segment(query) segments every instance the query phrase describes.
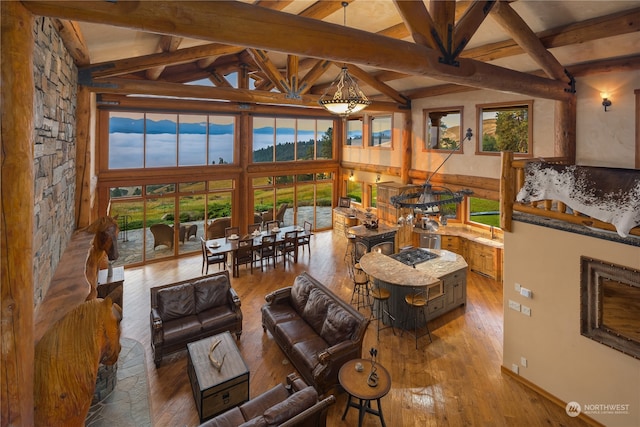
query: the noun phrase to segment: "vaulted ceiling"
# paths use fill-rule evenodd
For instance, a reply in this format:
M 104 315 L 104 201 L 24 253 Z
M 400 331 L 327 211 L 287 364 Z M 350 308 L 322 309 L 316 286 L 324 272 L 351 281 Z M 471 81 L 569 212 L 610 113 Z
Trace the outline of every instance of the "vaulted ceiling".
M 108 93 L 133 93 L 229 100 L 239 102 L 295 105 L 317 107 L 317 101 L 345 62 L 377 109 L 392 110 L 408 106 L 411 99 L 479 88 L 513 92 L 561 101 L 572 95 L 572 80 L 588 73 L 640 69 L 640 8 L 637 1 L 564 0 L 550 1 L 474 1 L 384 0 L 314 1 L 308 0 L 244 1 L 139 1 L 94 2 L 60 1 L 28 1 L 23 4 L 35 14 L 53 17 L 81 72 L 82 83 Z M 206 81 L 210 87 L 184 87 L 183 83 Z

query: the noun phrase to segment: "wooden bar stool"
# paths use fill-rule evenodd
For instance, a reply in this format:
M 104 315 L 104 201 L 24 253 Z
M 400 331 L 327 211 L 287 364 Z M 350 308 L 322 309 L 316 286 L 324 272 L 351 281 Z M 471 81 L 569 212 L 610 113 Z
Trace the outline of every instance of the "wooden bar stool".
M 375 318 L 377 322 L 377 335 L 378 341 L 380 331 L 388 328 L 392 328 L 392 331 L 395 336 L 395 330 L 392 323 L 396 321 L 395 317 L 390 314 L 389 304 L 390 292 L 386 289 L 377 286 L 370 289 L 370 294 L 373 299 L 373 305 L 371 309 L 372 317 L 375 311 Z M 381 326 L 384 322 L 384 316 L 386 315 L 390 325 Z
M 354 285 L 352 294 L 350 304 L 355 305 L 357 309 L 371 307 L 369 288 L 369 280 L 368 276 L 360 267 L 359 263 L 354 265 L 353 278 Z
M 408 307 L 403 324 L 403 330 L 401 336 L 402 336 L 407 328 L 409 320 L 413 318 L 413 333 L 407 332 L 415 337 L 415 341 L 416 349 L 418 349 L 418 339 L 428 334 L 431 343 L 432 339 L 428 326 L 425 312 L 428 308 L 429 294 L 429 289 L 425 290 L 417 290 L 413 287 L 412 293 L 405 295 L 405 302 L 407 303 Z M 424 327 L 426 331 L 419 334 L 418 329 L 419 329 L 418 324 L 421 317 L 424 322 Z

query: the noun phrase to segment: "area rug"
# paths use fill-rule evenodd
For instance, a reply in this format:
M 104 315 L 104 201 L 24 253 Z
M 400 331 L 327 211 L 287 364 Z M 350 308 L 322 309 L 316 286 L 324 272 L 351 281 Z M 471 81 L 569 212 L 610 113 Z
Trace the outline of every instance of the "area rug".
M 133 427 L 152 426 L 149 407 L 148 386 L 144 348 L 138 341 L 122 337 L 120 341 L 121 345 L 121 351 L 118 359 L 117 382 L 114 390 L 102 401 L 93 405 L 90 409 L 86 419 L 85 425 L 89 427 Z

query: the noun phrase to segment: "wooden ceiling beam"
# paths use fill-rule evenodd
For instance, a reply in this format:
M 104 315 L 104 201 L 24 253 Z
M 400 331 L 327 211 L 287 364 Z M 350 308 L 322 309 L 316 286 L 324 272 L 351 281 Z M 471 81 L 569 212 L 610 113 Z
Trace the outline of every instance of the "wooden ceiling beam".
M 450 50 L 450 44 L 452 41 L 452 34 L 455 23 L 455 0 L 442 0 L 438 1 L 430 1 L 429 4 L 428 13 L 433 21 L 434 25 L 434 28 L 438 35 L 443 47 L 448 51 Z M 423 4 L 421 1 L 417 3 Z
M 298 71 L 298 67 L 299 63 L 298 60 L 298 56 L 294 55 L 287 55 L 287 70 L 286 68 L 287 75 L 287 79 L 291 93 L 297 93 L 299 84 Z
M 38 15 L 98 23 L 212 41 L 232 45 L 243 46 L 342 62 L 347 62 L 403 72 L 413 75 L 422 75 L 443 81 L 481 88 L 510 92 L 548 99 L 565 100 L 572 96 L 564 91 L 565 83 L 529 75 L 512 70 L 473 60 L 461 58 L 459 66 L 454 67 L 439 63 L 438 52 L 423 46 L 389 38 L 342 26 L 270 10 L 240 2 L 157 2 L 47 1 L 23 1 L 27 9 Z M 215 22 L 215 31 L 211 30 Z
M 428 11 L 423 2 L 398 0 L 394 0 L 395 6 L 403 20 L 405 29 L 407 29 L 415 42 L 421 45 L 434 49 L 438 49 L 438 31 L 435 23 Z
M 207 57 L 234 54 L 241 52 L 245 48 L 234 46 L 230 46 L 225 44 L 213 43 L 205 45 L 182 49 L 176 51 L 171 53 L 159 53 L 115 61 L 110 61 L 91 65 L 88 69 L 91 71 L 91 75 L 93 79 L 109 78 L 141 71 L 158 66 L 164 66 L 188 63 L 198 59 Z
M 247 51 L 252 58 L 265 75 L 270 79 L 278 90 L 283 93 L 290 93 L 291 89 L 286 79 L 280 72 L 267 55 L 267 52 L 261 49 L 247 49 Z
M 207 78 L 217 87 L 225 87 L 229 88 L 233 87 L 230 82 L 226 79 L 224 75 L 221 74 L 216 70 L 215 69 L 210 72 L 210 76 Z
M 488 0 L 484 1 L 479 1 L 472 3 L 459 20 L 456 22 L 453 34 L 453 47 L 455 51 L 462 52 L 491 10 L 496 2 L 495 0 Z
M 525 22 L 506 1 L 502 0 L 498 1 L 492 12 L 492 17 L 516 42 L 543 70 L 548 76 L 556 80 L 563 80 L 566 78 L 565 69 L 550 52 L 546 49 L 541 41 Z
M 67 20 L 53 19 L 53 24 L 57 30 L 66 48 L 73 59 L 76 66 L 80 67 L 85 66 L 90 64 L 90 54 L 80 28 L 75 22 Z
M 326 60 L 315 60 L 316 62 L 309 72 L 300 80 L 299 89 L 299 94 L 303 94 L 308 93 L 313 85 L 317 80 L 321 76 L 330 68 L 331 62 Z
M 159 52 L 168 53 L 175 52 L 179 46 L 182 41 L 182 37 L 176 37 L 172 36 L 162 35 L 160 38 L 158 45 Z M 157 80 L 165 69 L 166 65 L 159 66 L 147 69 L 145 73 L 147 79 L 152 80 Z
M 302 106 L 312 108 L 316 108 L 320 111 L 325 111 L 319 103 L 320 96 L 310 95 L 304 95 L 295 100 L 283 93 L 221 87 L 211 87 L 154 81 L 136 80 L 120 78 L 100 80 L 100 87 L 88 87 L 98 93 L 111 94 L 134 94 L 214 100 L 225 100 L 231 102 Z M 394 112 L 401 111 L 401 107 L 395 103 L 375 101 L 368 108 L 377 111 L 390 111 Z
M 348 66 L 349 73 L 351 74 L 364 83 L 375 89 L 399 103 L 405 105 L 407 104 L 409 100 L 397 91 L 391 87 L 384 83 L 376 79 L 365 71 L 352 64 Z

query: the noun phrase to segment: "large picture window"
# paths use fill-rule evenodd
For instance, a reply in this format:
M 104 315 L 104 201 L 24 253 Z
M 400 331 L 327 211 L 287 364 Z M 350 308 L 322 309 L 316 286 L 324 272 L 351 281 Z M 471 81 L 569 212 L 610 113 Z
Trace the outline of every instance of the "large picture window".
M 253 117 L 253 162 L 258 163 L 302 160 L 333 159 L 333 120 L 262 117 Z
M 533 101 L 523 102 L 524 103 L 493 104 L 479 105 L 477 115 L 479 120 L 478 127 L 481 131 L 482 137 L 478 139 L 477 153 L 498 153 L 502 151 L 511 151 L 518 155 L 532 155 L 532 122 Z
M 370 133 L 369 146 L 376 147 L 384 147 L 391 148 L 392 144 L 392 117 L 390 116 L 374 116 L 370 118 Z
M 234 163 L 235 116 L 182 114 L 130 112 L 112 111 L 109 115 L 108 169 L 119 169 L 196 166 L 210 164 Z
M 462 111 L 461 107 L 447 109 L 429 110 L 424 110 L 424 126 L 425 132 L 424 137 L 425 149 L 430 150 L 451 150 L 455 149 L 460 150 L 462 149 L 460 142 L 462 139 L 461 129 Z

